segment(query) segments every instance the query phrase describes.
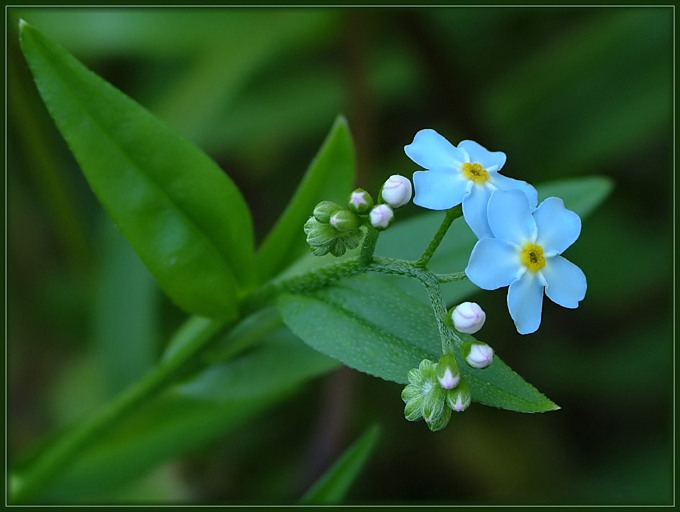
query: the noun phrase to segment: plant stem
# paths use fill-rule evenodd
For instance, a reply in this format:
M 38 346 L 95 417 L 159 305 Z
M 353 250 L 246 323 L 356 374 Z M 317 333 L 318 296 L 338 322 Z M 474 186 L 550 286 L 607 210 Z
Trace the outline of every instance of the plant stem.
M 359 264 L 364 267 L 368 265 L 372 261 L 376 246 L 379 235 L 379 231 L 371 225 L 367 225 L 367 232 L 360 252 L 359 259 Z
M 414 264 L 418 267 L 425 268 L 443 239 L 454 220 L 462 215 L 462 206 L 458 205 L 450 209 L 446 210 L 446 215 L 434 237 L 422 255 Z
M 177 333 L 173 344 L 180 347 L 171 356 L 163 360 L 144 378 L 121 395 L 88 421 L 73 430 L 50 447 L 45 452 L 25 474 L 14 475 L 12 479 L 11 499 L 16 503 L 24 502 L 37 494 L 53 476 L 74 459 L 81 450 L 92 442 L 106 430 L 144 401 L 157 393 L 173 380 L 181 368 L 205 347 L 224 326 L 224 322 L 195 317 L 191 317 Z

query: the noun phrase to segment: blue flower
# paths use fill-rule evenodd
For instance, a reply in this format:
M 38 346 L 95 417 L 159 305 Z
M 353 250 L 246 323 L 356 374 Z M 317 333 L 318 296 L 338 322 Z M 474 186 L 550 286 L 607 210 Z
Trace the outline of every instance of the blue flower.
M 586 278 L 581 269 L 560 255 L 577 240 L 581 229 L 581 220 L 577 214 L 566 209 L 561 199 L 553 197 L 544 200 L 533 213 L 529 201 L 523 193 L 517 190 L 494 192 L 490 198 L 487 209 L 489 226 L 494 238 L 485 238 L 478 241 L 472 251 L 465 273 L 471 281 L 482 289 L 493 290 L 508 285 L 507 302 L 510 314 L 520 334 L 528 334 L 536 331 L 540 324 L 544 292 L 554 303 L 567 308 L 576 308 L 585 295 L 587 286 Z
M 505 163 L 506 155 L 502 152 L 490 152 L 474 141 L 464 140 L 456 147 L 433 129 L 423 129 L 415 135 L 413 142 L 404 148 L 408 157 L 428 171 L 416 171 L 413 176 L 415 191 L 414 203 L 419 206 L 434 210 L 446 210 L 462 203 L 464 218 L 477 237 L 482 238 L 491 236 L 486 214 L 488 200 L 494 190 L 518 189 L 524 192 L 532 206 L 536 207 L 537 199 L 536 190 L 526 182 L 509 178 L 498 173 Z

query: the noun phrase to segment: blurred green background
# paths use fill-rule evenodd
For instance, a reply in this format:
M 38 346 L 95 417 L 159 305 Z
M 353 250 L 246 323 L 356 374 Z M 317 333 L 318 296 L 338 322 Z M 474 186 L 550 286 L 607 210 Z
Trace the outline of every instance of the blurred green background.
M 506 362 L 563 408 L 555 413 L 524 415 L 475 405 L 437 434 L 404 419 L 399 386 L 342 368 L 312 380 L 226 427 L 207 413 L 201 429 L 191 431 L 183 455 L 130 470 L 131 481 L 111 475 L 112 485 L 82 499 L 131 502 L 289 503 L 295 501 L 326 466 L 373 422 L 383 425 L 380 443 L 347 500 L 354 503 L 669 504 L 674 499 L 673 412 L 673 9 L 667 8 L 441 8 L 412 8 L 8 9 L 7 225 L 8 229 L 8 443 L 10 463 L 22 460 L 50 436 L 91 413 L 153 365 L 169 336 L 185 317 L 165 298 L 101 209 L 40 100 L 17 44 L 17 20 L 22 17 L 209 153 L 239 186 L 252 208 L 259 241 L 271 227 L 339 112 L 346 115 L 356 143 L 359 186 L 375 191 L 390 173 L 409 174 L 417 168 L 402 151 L 420 128 L 434 128 L 454 143 L 467 138 L 509 155 L 504 174 L 535 183 L 594 174 L 611 177 L 615 185 L 612 195 L 584 224 L 581 238 L 566 255 L 584 270 L 590 283 L 586 299 L 575 313 L 545 302 L 542 328 L 533 336 L 518 336 L 507 313 L 504 290 L 475 295 L 489 315 L 484 337 Z M 157 424 L 170 425 L 181 417 L 169 411 Z M 421 213 L 409 205 L 402 216 Z

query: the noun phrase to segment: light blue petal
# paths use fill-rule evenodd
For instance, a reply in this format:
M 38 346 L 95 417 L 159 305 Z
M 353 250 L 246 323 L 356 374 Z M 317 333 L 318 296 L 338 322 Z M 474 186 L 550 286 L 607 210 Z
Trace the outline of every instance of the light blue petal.
M 538 234 L 537 241 L 543 248 L 545 253 L 552 254 L 560 254 L 575 242 L 579 236 L 581 231 L 581 219 L 576 213 L 565 208 L 562 199 L 555 197 L 551 197 L 546 199 L 539 205 L 534 214 L 534 218 L 537 226 Z
M 522 191 L 526 196 L 529 201 L 529 204 L 532 211 L 536 208 L 538 196 L 536 189 L 531 185 L 524 181 L 513 179 L 497 173 L 490 173 L 490 178 L 489 182 L 499 190 L 508 190 L 517 189 Z
M 465 196 L 462 202 L 463 215 L 467 223 L 479 240 L 480 239 L 493 236 L 487 220 L 487 211 L 488 201 L 492 191 L 486 187 L 473 184 L 468 195 Z
M 497 190 L 492 193 L 487 207 L 488 221 L 491 230 L 495 237 L 520 246 L 528 242 L 534 242 L 536 235 L 536 226 L 526 194 L 519 190 L 511 190 L 505 191 Z
M 502 152 L 491 152 L 476 142 L 469 140 L 464 140 L 459 143 L 458 148 L 463 150 L 468 154 L 470 163 L 479 163 L 482 167 L 488 171 L 497 171 L 502 168 L 506 161 L 506 154 Z
M 546 260 L 546 265 L 541 271 L 546 282 L 546 295 L 554 302 L 563 307 L 573 309 L 578 307 L 578 303 L 585 297 L 587 286 L 586 277 L 579 267 L 567 260 L 561 256 L 556 256 Z
M 520 262 L 515 248 L 501 240 L 490 238 L 485 238 L 478 241 L 473 249 L 465 272 L 472 283 L 485 290 L 492 290 L 507 286 L 519 277 L 524 268 Z
M 517 329 L 520 334 L 529 334 L 535 332 L 540 325 L 541 319 L 544 287 L 538 275 L 531 272 L 526 272 L 521 278 L 509 285 L 507 300 L 509 311 Z
M 426 169 L 458 169 L 463 161 L 461 159 L 462 153 L 452 144 L 448 140 L 432 129 L 425 129 L 417 132 L 412 143 L 404 147 L 405 152 L 409 158 L 419 165 Z
M 416 171 L 413 176 L 413 180 L 415 191 L 415 195 L 413 200 L 414 204 L 428 209 L 437 210 L 444 210 L 460 204 L 470 187 L 471 183 L 464 179 L 460 174 L 449 171 L 435 170 L 430 171 Z

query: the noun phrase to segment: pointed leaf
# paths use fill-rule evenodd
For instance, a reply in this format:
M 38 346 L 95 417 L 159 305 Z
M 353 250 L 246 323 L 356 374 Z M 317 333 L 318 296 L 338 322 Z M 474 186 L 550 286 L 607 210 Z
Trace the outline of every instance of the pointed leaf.
M 352 484 L 358 477 L 374 448 L 380 433 L 379 426 L 373 425 L 358 440 L 353 443 L 317 481 L 305 494 L 300 501 L 301 504 L 333 504 L 341 502 Z
M 353 145 L 347 122 L 343 117 L 338 117 L 319 151 L 312 162 L 289 205 L 277 223 L 265 239 L 256 256 L 259 279 L 263 281 L 279 273 L 297 259 L 309 251 L 302 227 L 311 214 L 317 203 L 323 200 L 328 200 L 343 204 L 347 201 L 353 184 L 355 169 Z
M 303 295 L 286 294 L 278 298 L 277 305 L 287 326 L 307 344 L 357 370 L 397 383 L 406 384 L 408 371 L 417 367 L 422 359 L 437 361 L 441 355 L 441 343 L 433 312 L 429 306 L 409 295 L 380 277 L 372 275 L 363 275 L 326 288 Z M 543 412 L 559 408 L 495 356 L 493 365 L 481 370 L 470 368 L 465 362 L 459 361 L 461 370 L 469 382 L 473 400 L 491 406 L 522 412 Z
M 79 163 L 93 191 L 160 285 L 179 306 L 191 313 L 230 320 L 236 316 L 238 295 L 253 284 L 253 245 L 250 213 L 239 191 L 217 165 L 198 148 L 162 123 L 142 107 L 86 68 L 64 49 L 24 22 L 20 22 L 21 45 L 45 104 Z

